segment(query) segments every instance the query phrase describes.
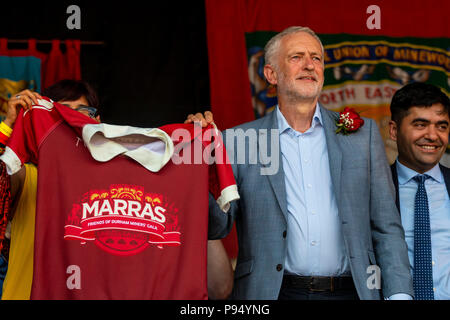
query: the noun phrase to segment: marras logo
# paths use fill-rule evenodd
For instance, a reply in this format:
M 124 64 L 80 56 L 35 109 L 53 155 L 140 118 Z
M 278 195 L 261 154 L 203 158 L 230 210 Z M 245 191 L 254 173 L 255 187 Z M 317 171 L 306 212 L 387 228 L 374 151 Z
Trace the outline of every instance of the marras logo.
M 160 223 L 165 223 L 166 219 L 163 213 L 167 210 L 159 206 L 155 206 L 153 209 L 151 203 L 146 203 L 142 204 L 141 202 L 133 200 L 116 199 L 106 200 L 96 201 L 90 204 L 88 203 L 82 203 L 82 220 L 92 216 L 96 217 L 106 215 L 120 215 L 132 217 L 142 218 L 146 219 L 147 218 Z
M 79 202 L 73 204 L 72 209 L 67 218 L 65 226 L 65 239 L 79 241 L 82 246 L 92 242 L 102 249 L 112 254 L 125 256 L 137 254 L 151 245 L 161 249 L 167 246 L 179 246 L 181 242 L 181 228 L 179 224 L 178 210 L 174 203 L 169 203 L 164 195 L 155 193 L 147 193 L 142 186 L 122 185 L 111 185 L 109 190 L 93 190 L 84 194 Z

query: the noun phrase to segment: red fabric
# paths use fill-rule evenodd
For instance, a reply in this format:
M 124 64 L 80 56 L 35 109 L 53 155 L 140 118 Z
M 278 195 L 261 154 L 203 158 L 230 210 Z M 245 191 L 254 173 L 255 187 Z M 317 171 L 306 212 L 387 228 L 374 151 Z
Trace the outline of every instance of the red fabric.
M 52 48 L 44 65 L 42 70 L 43 76 L 44 74 L 42 88 L 44 89 L 50 86 L 56 82 L 65 79 L 81 80 L 80 53 L 80 40 L 65 40 L 66 47 L 66 51 L 64 55 L 60 49 L 61 41 L 56 39 L 52 40 L 52 41 Z
M 67 72 L 66 73 L 69 77 L 75 80 L 81 80 L 81 70 L 80 61 L 81 41 L 79 40 L 65 40 L 67 50 L 65 56 L 65 63 Z
M 264 31 L 280 31 L 292 25 L 299 25 L 311 27 L 317 34 L 336 34 L 340 33 L 378 35 L 401 37 L 450 37 L 450 25 L 446 14 L 450 9 L 450 3 L 445 0 L 429 0 L 425 6 L 423 0 L 376 1 L 381 10 L 381 30 L 369 30 L 366 26 L 366 21 L 369 16 L 366 12 L 367 7 L 375 3 L 368 0 L 351 0 L 343 2 L 338 1 L 332 2 L 282 0 L 278 1 L 266 0 L 233 0 L 225 1 L 205 0 L 206 4 L 207 36 L 209 59 L 211 102 L 211 106 L 214 117 L 220 129 L 225 129 L 254 119 L 251 102 L 251 95 L 247 69 L 247 57 L 245 41 L 245 32 Z
M 253 119 L 253 111 L 251 105 L 251 95 L 250 86 L 248 78 L 245 41 L 243 30 L 245 30 L 245 5 L 243 1 L 206 1 L 207 37 L 208 45 L 209 63 L 211 107 L 214 117 L 216 123 L 221 130 Z
M 28 49 L 7 49 L 7 38 L 0 38 L 0 55 L 13 56 L 34 56 L 41 59 L 41 89 L 44 89 L 60 80 L 66 79 L 81 80 L 81 69 L 80 60 L 81 40 L 65 40 L 66 52 L 63 54 L 60 47 L 61 41 L 56 39 L 52 40 L 52 47 L 50 53 L 46 54 L 41 52 L 36 49 L 36 39 L 29 39 L 29 45 Z
M 235 181 L 234 177 L 227 154 L 224 149 L 224 145 L 221 136 L 218 131 L 211 124 L 204 128 L 198 127 L 192 124 L 168 124 L 159 128 L 172 137 L 175 147 L 175 152 L 178 153 L 177 148 L 177 144 L 180 143 L 182 147 L 186 141 L 179 136 L 174 134 L 175 131 L 180 129 L 184 132 L 188 132 L 193 141 L 195 150 L 195 143 L 198 142 L 199 149 L 197 154 L 202 156 L 206 155 L 211 156 L 211 162 L 209 168 L 209 191 L 217 201 L 223 195 L 222 192 L 227 188 L 235 185 Z M 191 163 L 197 164 L 199 162 L 203 161 L 191 153 Z M 175 136 L 177 139 L 173 140 Z M 182 157 L 181 151 L 180 156 Z
M 40 58 L 44 63 L 47 56 L 47 55 L 41 52 L 37 51 L 36 46 L 36 39 L 29 39 L 28 42 L 28 48 L 26 49 L 8 49 L 8 39 L 6 38 L 0 38 L 0 55 L 11 56 L 34 56 L 38 58 Z
M 340 33 L 378 35 L 398 37 L 450 37 L 450 27 L 447 14 L 450 10 L 450 2 L 446 0 L 430 0 L 425 3 L 421 0 L 400 0 L 396 1 L 380 0 L 375 2 L 370 0 L 326 1 L 282 0 L 229 0 L 225 1 L 205 0 L 206 10 L 208 52 L 209 56 L 211 108 L 218 127 L 222 130 L 254 119 L 248 71 L 248 66 L 245 39 L 245 32 L 264 31 L 280 31 L 292 25 L 308 26 L 318 34 L 336 34 Z M 381 30 L 369 30 L 366 26 L 366 20 L 371 15 L 366 13 L 367 7 L 373 4 L 379 5 L 381 12 Z M 237 240 L 234 228 L 232 232 L 223 242 L 231 258 L 237 257 Z
M 2 153 L 3 152 L 9 138 L 10 137 L 4 134 L 5 133 L 0 132 L 0 153 Z

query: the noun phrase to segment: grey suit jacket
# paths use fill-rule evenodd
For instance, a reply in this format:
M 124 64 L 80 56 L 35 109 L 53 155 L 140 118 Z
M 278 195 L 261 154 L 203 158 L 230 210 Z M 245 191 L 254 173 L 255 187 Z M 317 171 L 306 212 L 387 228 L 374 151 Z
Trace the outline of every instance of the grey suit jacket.
M 405 293 L 413 296 L 412 282 L 404 233 L 395 203 L 394 190 L 382 140 L 375 122 L 365 118 L 365 124 L 355 133 L 346 136 L 335 133 L 335 120 L 338 114 L 321 107 L 321 111 L 326 138 L 333 187 L 337 199 L 339 215 L 342 226 L 346 253 L 349 259 L 352 276 L 360 299 L 380 299 L 398 293 Z M 236 151 L 237 138 L 231 147 L 228 143 L 227 148 L 241 198 L 232 204 L 227 214 L 222 213 L 211 196 L 210 199 L 210 218 L 209 235 L 210 239 L 224 238 L 236 220 L 239 248 L 232 299 L 277 299 L 281 286 L 287 249 L 286 239 L 289 235 L 289 227 L 286 222 L 287 210 L 287 202 L 281 152 L 272 149 L 268 152 L 278 152 L 279 170 L 275 175 L 261 175 L 261 169 L 265 166 L 259 161 L 255 164 L 237 164 Z M 278 129 L 276 111 L 262 118 L 236 127 L 244 130 L 257 129 L 262 140 L 258 142 L 257 154 L 262 151 L 261 141 L 268 141 L 272 138 L 279 139 L 279 135 L 272 137 L 271 129 Z M 367 282 L 372 273 L 367 273 L 367 268 L 371 265 L 378 265 L 381 270 L 381 290 L 368 288 Z M 225 143 L 231 131 L 225 131 L 223 139 Z M 250 148 L 247 138 L 246 149 Z

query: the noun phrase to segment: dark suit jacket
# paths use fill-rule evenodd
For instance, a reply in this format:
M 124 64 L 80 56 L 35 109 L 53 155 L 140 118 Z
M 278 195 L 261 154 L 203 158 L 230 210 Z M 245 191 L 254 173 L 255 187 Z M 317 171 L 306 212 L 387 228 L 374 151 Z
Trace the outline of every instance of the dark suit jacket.
M 391 166 L 392 177 L 396 192 L 396 204 L 399 211 L 400 212 L 399 191 L 398 176 L 396 166 L 396 162 L 394 162 Z M 448 168 L 440 164 L 439 164 L 441 171 L 443 175 L 446 187 L 450 197 L 450 168 Z

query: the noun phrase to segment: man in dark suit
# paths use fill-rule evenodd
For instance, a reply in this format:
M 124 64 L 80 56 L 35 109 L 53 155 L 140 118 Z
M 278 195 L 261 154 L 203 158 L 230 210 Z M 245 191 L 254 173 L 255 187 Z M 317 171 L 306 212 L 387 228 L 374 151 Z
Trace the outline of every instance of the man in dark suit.
M 396 203 L 400 213 L 407 243 L 414 288 L 416 299 L 450 299 L 450 169 L 438 164 L 449 142 L 449 125 L 450 101 L 447 95 L 437 87 L 430 84 L 420 83 L 413 83 L 405 86 L 395 93 L 390 106 L 392 117 L 390 124 L 390 137 L 397 142 L 399 156 L 397 160 L 391 167 L 393 179 L 396 190 Z

